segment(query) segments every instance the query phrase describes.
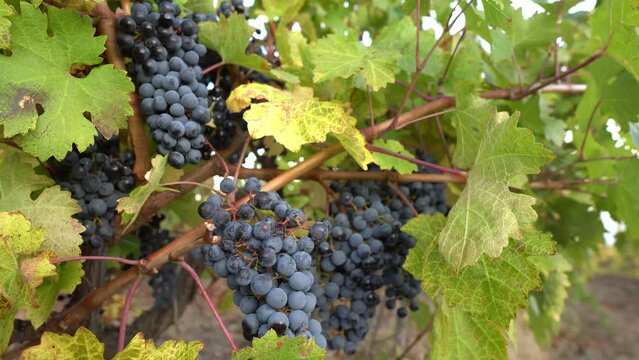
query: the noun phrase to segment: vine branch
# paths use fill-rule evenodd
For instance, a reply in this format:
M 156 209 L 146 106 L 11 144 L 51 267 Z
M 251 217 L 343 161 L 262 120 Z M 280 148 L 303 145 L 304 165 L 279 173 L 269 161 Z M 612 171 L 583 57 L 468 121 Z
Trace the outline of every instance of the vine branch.
M 135 92 L 129 95 L 129 101 L 134 113 L 128 120 L 128 132 L 135 156 L 135 161 L 133 171 L 138 181 L 145 181 L 144 176 L 151 167 L 146 126 L 139 109 L 139 98 Z M 116 24 L 116 15 L 111 11 L 106 2 L 96 5 L 92 13 L 93 15 L 99 18 L 97 26 L 97 34 L 106 35 L 105 52 L 105 57 L 107 61 L 113 65 L 115 69 L 126 71 L 126 69 L 117 43 Z

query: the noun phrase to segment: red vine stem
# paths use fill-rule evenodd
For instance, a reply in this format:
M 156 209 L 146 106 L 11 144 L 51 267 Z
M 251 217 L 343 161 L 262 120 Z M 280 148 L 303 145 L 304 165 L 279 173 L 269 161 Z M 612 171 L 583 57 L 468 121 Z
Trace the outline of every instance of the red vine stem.
M 73 261 L 86 260 L 95 260 L 112 261 L 116 261 L 124 264 L 136 266 L 140 264 L 138 260 L 132 260 L 118 257 L 108 256 L 76 256 L 74 257 L 68 257 L 52 259 L 50 262 L 53 264 L 57 264 L 65 262 Z
M 413 158 L 396 152 L 390 151 L 380 147 L 374 146 L 376 145 L 366 144 L 366 148 L 374 152 L 385 154 L 405 160 L 418 165 L 441 171 L 446 173 L 463 177 L 467 177 L 467 173 L 463 171 L 449 168 L 432 163 L 425 161 Z
M 138 277 L 131 287 L 129 289 L 127 293 L 123 307 L 121 312 L 119 333 L 118 340 L 117 351 L 120 352 L 124 349 L 124 344 L 126 335 L 126 331 L 128 315 L 132 302 L 135 293 L 141 284 L 144 278 L 142 276 L 138 276 Z
M 237 351 L 238 348 L 218 312 L 215 306 L 211 300 L 202 282 L 197 273 L 189 264 L 184 261 L 179 261 L 180 265 L 193 277 L 206 301 L 209 308 L 213 313 L 216 320 L 222 331 L 232 347 L 233 351 Z
M 222 66 L 226 65 L 227 64 L 223 61 L 220 62 L 215 64 L 214 64 L 210 66 L 203 70 L 202 74 L 206 74 L 216 69 L 221 67 Z

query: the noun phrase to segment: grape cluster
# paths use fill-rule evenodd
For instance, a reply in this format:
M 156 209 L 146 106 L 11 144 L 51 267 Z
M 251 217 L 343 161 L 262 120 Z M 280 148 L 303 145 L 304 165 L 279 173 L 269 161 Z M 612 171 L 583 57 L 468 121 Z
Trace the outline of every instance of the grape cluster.
M 168 263 L 163 266 L 150 278 L 148 283 L 152 287 L 154 300 L 154 307 L 163 309 L 171 306 L 175 293 L 177 278 L 177 271 L 178 265 L 175 263 Z M 138 237 L 140 241 L 140 257 L 144 258 L 163 247 L 172 241 L 173 239 L 168 230 L 160 228 L 160 224 L 165 217 L 161 214 L 153 217 L 149 223 L 141 227 L 137 232 Z
M 231 1 L 222 1 L 217 11 L 218 16 L 222 15 L 226 17 L 230 17 L 233 12 L 240 14 L 244 14 L 244 16 L 248 18 L 249 14 L 248 13 L 248 8 L 244 7 L 243 0 L 233 0 Z
M 199 65 L 200 59 L 207 54 L 206 48 L 197 42 L 199 27 L 193 19 L 178 17 L 181 13 L 180 7 L 169 0 L 159 0 L 158 11 L 154 11 L 151 2 L 134 3 L 131 9 L 131 15 L 118 18 L 118 42 L 125 56 L 133 59 L 127 70 L 136 83 L 137 91 L 141 98 L 140 108 L 152 132 L 152 136 L 157 145 L 158 154 L 167 155 L 169 163 L 176 168 L 182 168 L 188 163 L 196 164 L 202 159 L 202 150 L 205 145 L 203 126 L 211 120 L 211 115 L 208 109 L 208 89 L 202 81 L 203 71 Z
M 133 153 L 127 150 L 120 153 L 118 136 L 115 136 L 108 140 L 99 134 L 94 144 L 81 153 L 75 149 L 67 153 L 62 161 L 52 161 L 55 174 L 55 180 L 64 190 L 68 190 L 81 207 L 82 211 L 74 217 L 81 221 L 86 230 L 82 234 L 85 244 L 89 244 L 93 248 L 99 248 L 114 236 L 113 220 L 118 199 L 126 196 L 135 187 L 135 181 L 132 170 L 134 159 Z
M 362 183 L 332 183 L 331 187 L 339 196 L 339 201 L 331 203 L 331 212 L 335 214 L 333 227 L 325 226 L 330 229 L 330 241 L 319 242 L 318 251 L 320 256 L 319 269 L 321 276 L 321 286 L 315 289 L 318 300 L 318 315 L 328 342 L 329 349 L 341 350 L 350 355 L 355 353 L 359 342 L 363 340 L 369 329 L 369 323 L 381 301 L 377 291 L 385 285 L 384 268 L 397 266 L 398 259 L 392 254 L 391 246 L 410 246 L 410 244 L 398 244 L 401 223 L 394 218 L 389 208 L 383 204 L 378 183 L 370 181 Z
M 315 276 L 312 271 L 314 243 L 312 237 L 304 236 L 297 238 L 294 232 L 306 224 L 305 214 L 299 208 L 293 208 L 274 192 L 262 192 L 259 180 L 251 178 L 245 182 L 244 190 L 252 196 L 251 202 L 234 207 L 229 202 L 229 196 L 212 195 L 198 207 L 198 211 L 201 217 L 211 222 L 214 228 L 210 233 L 216 244 L 203 246 L 202 251 L 205 261 L 212 266 L 217 275 L 226 278 L 228 286 L 234 291 L 233 301 L 246 316 L 242 323 L 243 334 L 246 339 L 263 336 L 269 329 L 274 329 L 279 335 L 312 337 L 321 346 L 326 346 L 320 323 L 309 316 L 316 307 L 317 298 L 311 290 L 315 282 Z M 220 185 L 221 191 L 227 194 L 235 193 L 234 179 L 225 178 Z M 270 210 L 274 216 L 258 216 L 256 210 Z M 317 232 L 311 229 L 311 236 L 318 236 Z M 319 233 L 325 240 L 328 232 Z
M 330 350 L 342 350 L 347 354 L 355 354 L 358 343 L 366 336 L 369 322 L 381 301 L 376 291 L 383 288 L 385 296 L 384 304 L 389 309 L 395 309 L 398 317 L 407 317 L 409 310 L 416 311 L 419 307 L 416 297 L 421 291 L 421 283 L 402 268 L 409 250 L 415 246 L 415 238 L 401 231 L 401 227 L 415 215 L 387 183 L 371 181 L 333 182 L 330 187 L 338 196 L 330 205 L 334 223 L 330 232 L 330 241 L 320 243 L 317 248 L 321 257 L 318 270 L 321 274 L 321 281 L 314 290 L 318 299 L 318 313 Z M 443 185 L 415 182 L 397 187 L 420 213 L 447 212 Z M 433 161 L 420 152 L 421 159 Z M 420 172 L 433 172 L 425 168 L 420 168 Z

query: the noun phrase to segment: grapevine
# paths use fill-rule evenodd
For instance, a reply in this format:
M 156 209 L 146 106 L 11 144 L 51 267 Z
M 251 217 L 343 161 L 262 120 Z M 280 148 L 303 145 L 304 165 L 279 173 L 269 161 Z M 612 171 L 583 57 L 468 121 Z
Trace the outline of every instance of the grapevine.
M 580 345 L 580 335 L 567 340 L 565 328 L 578 329 L 569 315 L 581 298 L 602 299 L 597 290 L 585 296 L 594 276 L 632 277 L 638 238 L 639 110 L 632 95 L 639 91 L 636 44 L 637 22 L 632 1 L 567 2 L 427 1 L 382 2 L 133 0 L 20 2 L 0 0 L 0 263 L 0 357 L 9 359 L 88 358 L 133 358 L 331 359 L 356 358 L 505 359 L 529 337 L 527 352 L 570 358 L 557 342 L 573 341 L 589 357 L 596 357 L 603 339 Z M 630 330 L 616 337 L 614 344 L 637 351 L 635 342 L 623 342 Z M 623 311 L 623 307 L 600 306 L 601 313 Z M 165 340 L 169 333 L 191 341 Z

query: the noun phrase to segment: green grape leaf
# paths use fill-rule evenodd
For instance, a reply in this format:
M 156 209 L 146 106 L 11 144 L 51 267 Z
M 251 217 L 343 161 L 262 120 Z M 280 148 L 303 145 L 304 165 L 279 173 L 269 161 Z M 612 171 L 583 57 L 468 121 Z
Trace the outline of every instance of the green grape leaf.
M 624 221 L 627 227 L 627 236 L 635 241 L 639 240 L 639 223 L 635 220 L 639 218 L 639 180 L 639 160 L 627 160 L 617 162 L 614 167 L 618 174 L 618 184 L 608 187 L 608 197 L 614 205 L 614 210 L 612 211 L 613 217 L 619 221 Z
M 183 7 L 185 10 L 189 10 L 189 12 L 193 12 L 208 13 L 213 14 L 216 10 L 214 6 L 212 1 L 206 0 L 187 0 Z
M 529 292 L 541 286 L 540 271 L 530 259 L 531 257 L 549 255 L 554 252 L 554 245 L 549 235 L 537 232 L 530 232 L 520 241 L 511 240 L 509 246 L 504 249 L 498 258 L 492 258 L 484 254 L 475 265 L 465 267 L 459 272 L 447 262 L 438 249 L 438 235 L 446 224 L 446 220 L 442 214 L 422 215 L 412 219 L 401 229 L 416 238 L 417 244 L 409 253 L 404 268 L 420 280 L 426 293 L 436 300 L 461 309 L 471 315 L 485 318 L 496 324 L 501 328 L 506 329 L 511 319 L 515 317 L 516 309 L 527 307 Z
M 617 0 L 615 1 L 606 1 L 596 8 L 596 10 L 590 19 L 590 24 L 593 34 L 592 38 L 595 45 L 602 48 L 607 45 L 606 53 L 627 69 L 630 73 L 634 75 L 635 79 L 639 80 L 639 47 L 636 46 L 637 34 L 636 29 L 639 25 L 639 13 L 636 0 Z
M 44 239 L 44 233 L 42 229 L 34 227 L 32 223 L 23 215 L 19 213 L 0 212 L 0 262 L 3 270 L 0 274 L 0 326 L 0 353 L 7 348 L 13 328 L 13 321 L 18 310 L 38 306 L 36 294 L 36 288 L 42 284 L 44 278 L 55 274 L 55 266 L 49 260 L 51 253 L 39 251 Z
M 446 224 L 438 236 L 439 247 L 445 258 L 458 271 L 465 266 L 475 264 L 483 253 L 496 258 L 508 243 L 510 237 L 518 239 L 522 237 L 521 228 L 533 223 L 538 216 L 531 206 L 535 203 L 535 197 L 511 192 L 508 185 L 518 176 L 538 173 L 542 165 L 553 158 L 552 153 L 536 142 L 533 134 L 530 130 L 518 127 L 519 112 L 509 116 L 505 113 L 498 113 L 493 109 L 480 107 L 481 112 L 473 114 L 476 119 L 465 125 L 460 117 L 456 122 L 459 141 L 454 160 L 456 164 L 472 165 L 465 187 L 458 200 L 449 213 Z M 472 116 L 470 112 L 461 116 Z
M 187 343 L 181 340 L 177 342 L 173 340 L 164 341 L 161 346 L 156 348 L 153 340 L 145 340 L 142 333 L 138 333 L 129 343 L 124 350 L 116 355 L 112 360 L 135 360 L 139 359 L 160 360 L 165 359 L 188 360 L 195 360 L 203 347 L 202 342 L 194 341 Z
M 233 360 L 250 360 L 254 359 L 267 360 L 292 359 L 290 360 L 302 359 L 311 360 L 318 359 L 316 360 L 324 359 L 326 355 L 325 350 L 316 345 L 313 339 L 307 341 L 304 337 L 298 336 L 291 339 L 286 336 L 278 337 L 274 330 L 270 330 L 262 337 L 253 339 L 252 346 L 241 349 L 233 355 Z
M 373 153 L 373 158 L 375 159 L 375 163 L 379 165 L 381 170 L 395 170 L 401 174 L 407 174 L 419 171 L 417 165 L 408 161 L 384 154 L 378 153 Z M 409 152 L 408 152 L 400 142 L 396 140 L 390 140 L 378 139 L 373 142 L 373 145 L 383 148 L 387 150 L 411 157 L 415 157 Z
M 105 137 L 109 138 L 127 125 L 127 117 L 133 113 L 128 95 L 135 88 L 124 71 L 113 69 L 112 65 L 99 65 L 103 61 L 100 55 L 104 50 L 105 36 L 93 37 L 94 31 L 90 17 L 82 17 L 74 10 L 67 10 L 47 7 L 48 16 L 24 1 L 21 7 L 21 16 L 12 16 L 11 37 L 11 56 L 0 55 L 0 110 L 0 124 L 4 126 L 4 137 L 15 137 L 15 141 L 27 152 L 43 160 L 53 156 L 58 159 L 62 159 L 74 143 L 81 152 L 93 143 L 97 128 Z M 71 76 L 70 68 L 96 64 L 85 78 Z
M 7 17 L 13 14 L 14 10 L 10 5 L 6 4 L 4 0 L 0 0 L 0 49 L 8 49 L 10 45 L 11 38 L 10 29 L 11 25 L 11 21 Z
M 46 359 L 69 360 L 75 359 L 98 360 L 103 360 L 104 346 L 91 331 L 81 326 L 73 336 L 66 334 L 59 334 L 51 332 L 44 332 L 40 340 L 40 344 L 26 349 L 23 353 L 21 359 L 26 360 L 42 360 Z
M 442 306 L 436 312 L 432 336 L 432 352 L 430 358 L 434 360 L 455 360 L 462 359 L 485 360 L 507 359 L 506 343 L 503 330 L 485 319 L 471 316 L 458 308 Z
M 510 4 L 510 1 L 500 0 L 484 0 L 483 3 L 486 21 L 488 25 L 492 26 L 493 28 L 497 28 L 508 29 L 512 22 L 512 17 L 513 9 Z
M 597 98 L 601 103 L 600 107 L 602 112 L 607 113 L 625 128 L 625 125 L 633 121 L 636 121 L 639 114 L 639 104 L 633 94 L 639 92 L 639 82 L 631 73 L 626 71 L 618 62 L 607 56 L 589 66 L 589 70 L 593 75 L 595 86 L 593 86 L 597 93 Z M 582 116 L 582 121 L 586 121 L 590 116 L 590 112 L 586 116 Z M 583 99 L 587 99 L 585 95 Z
M 373 162 L 373 156 L 365 147 L 365 139 L 355 127 L 357 120 L 346 113 L 342 105 L 334 102 L 320 101 L 303 92 L 303 90 L 293 93 L 262 84 L 252 83 L 235 88 L 227 100 L 227 106 L 231 111 L 238 112 L 245 108 L 250 106 L 243 116 L 248 125 L 248 129 L 251 136 L 256 139 L 272 135 L 276 140 L 290 151 L 298 152 L 303 144 L 324 142 L 329 133 L 336 137 L 362 168 L 366 169 L 368 163 Z M 267 100 L 253 105 L 251 100 Z
M 322 82 L 336 77 L 349 78 L 355 74 L 355 84 L 364 89 L 367 85 L 376 91 L 395 81 L 395 74 L 399 71 L 398 62 L 401 55 L 399 51 L 392 49 L 373 46 L 368 48 L 355 39 L 333 34 L 319 40 L 315 46 L 310 50 L 314 67 L 313 82 Z
M 564 308 L 566 298 L 568 297 L 568 289 L 571 285 L 568 272 L 572 270 L 572 266 L 561 254 L 553 256 L 540 257 L 536 262 L 535 259 L 531 259 L 543 273 L 543 283 L 541 289 L 531 294 L 529 299 L 528 318 L 529 327 L 533 332 L 538 343 L 544 346 L 549 346 L 554 336 L 558 335 L 560 328 L 560 318 Z
M 220 54 L 225 63 L 240 65 L 261 72 L 269 72 L 271 67 L 265 59 L 255 54 L 251 54 L 247 55 L 245 51 L 245 45 L 248 45 L 250 39 L 255 29 L 249 25 L 243 15 L 233 13 L 229 18 L 222 16 L 218 22 L 207 22 L 200 24 L 199 38 L 201 43 L 210 49 L 214 50 Z
M 542 211 L 548 212 L 541 217 L 544 221 L 539 223 L 539 227 L 544 230 L 552 233 L 553 237 L 562 248 L 566 256 L 570 255 L 569 257 L 572 262 L 578 262 L 585 261 L 591 251 L 596 251 L 599 246 L 603 245 L 603 234 L 605 231 L 598 212 L 589 210 L 590 206 L 579 202 L 570 198 L 564 197 L 551 198 L 547 197 L 545 200 L 546 205 Z
M 306 0 L 264 0 L 262 3 L 267 15 L 270 19 L 277 17 L 279 17 L 279 23 L 285 26 L 297 15 L 304 4 Z
M 37 174 L 34 168 L 38 166 L 37 160 L 24 153 L 8 145 L 0 144 L 0 211 L 19 211 L 27 216 L 35 225 L 44 229 L 45 239 L 42 245 L 42 250 L 51 251 L 60 257 L 75 256 L 80 254 L 80 246 L 83 240 L 79 234 L 85 230 L 78 220 L 71 217 L 82 210 L 69 192 L 61 191 L 59 186 L 47 187 L 53 184 L 53 180 L 45 176 Z M 37 197 L 32 197 L 32 192 L 41 191 Z
M 177 191 L 177 190 L 161 186 L 160 183 L 165 172 L 168 158 L 165 156 L 157 155 L 154 159 L 151 160 L 152 165 L 152 169 L 145 174 L 146 184 L 137 187 L 131 191 L 128 197 L 125 197 L 118 200 L 117 211 L 122 213 L 121 220 L 122 224 L 132 224 L 136 219 L 145 202 L 151 194 L 157 191 Z

